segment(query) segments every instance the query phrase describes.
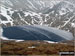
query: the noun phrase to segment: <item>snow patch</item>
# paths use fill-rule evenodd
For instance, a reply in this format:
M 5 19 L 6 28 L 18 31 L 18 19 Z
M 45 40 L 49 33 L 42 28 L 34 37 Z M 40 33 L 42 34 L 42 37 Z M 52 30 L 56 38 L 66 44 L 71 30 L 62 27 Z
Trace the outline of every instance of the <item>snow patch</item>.
M 21 42 L 25 40 L 23 40 L 15 40 L 15 42 Z
M 75 28 L 75 23 L 71 23 L 71 26 Z
M 37 48 L 34 46 L 30 46 L 32 47 L 27 47 L 30 48 Z
M 44 42 L 51 43 L 59 43 L 57 42 L 56 42 L 44 40 Z

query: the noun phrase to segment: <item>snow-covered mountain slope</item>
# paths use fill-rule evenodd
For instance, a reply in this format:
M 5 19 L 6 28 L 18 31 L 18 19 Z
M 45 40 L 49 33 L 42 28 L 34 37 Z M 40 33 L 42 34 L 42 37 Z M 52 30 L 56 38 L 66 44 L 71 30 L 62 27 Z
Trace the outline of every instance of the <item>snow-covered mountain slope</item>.
M 39 12 L 46 8 L 49 8 L 47 7 L 51 8 L 56 4 L 64 0 L 21 0 L 23 1 L 19 0 L 13 0 L 15 1 L 11 0 L 2 0 L 1 3 L 7 6 L 9 6 L 15 9 L 20 9 L 29 10 L 37 12 Z
M 8 25 L 7 24 L 9 23 L 12 27 L 13 25 L 13 18 L 12 20 L 11 16 L 9 16 L 7 12 L 10 11 L 10 13 L 12 13 L 11 8 L 6 8 L 3 6 L 0 7 L 1 8 L 0 11 L 1 11 L 0 16 L 0 24 Z
M 74 36 L 74 32 L 75 26 L 74 28 L 75 24 L 75 1 L 73 0 L 13 0 L 15 1 L 11 0 L 1 0 L 0 3 L 0 10 L 1 8 L 0 13 L 0 23 L 2 26 L 3 27 L 9 26 L 24 25 L 37 25 L 35 24 L 40 25 L 44 25 L 49 27 L 53 27 L 65 30 L 73 33 Z
M 73 38 L 72 34 L 68 32 L 56 29 L 56 28 L 47 27 L 43 26 L 35 25 L 36 26 L 29 25 L 31 26 L 26 25 L 24 26 L 17 26 L 11 27 L 3 28 L 3 36 L 8 38 L 9 39 L 23 40 L 46 40 L 56 42 L 67 40 L 72 40 Z
M 6 6 L 10 7 L 14 9 L 22 9 L 26 11 L 32 11 L 37 12 L 41 12 L 46 13 L 44 12 L 50 9 L 51 9 L 56 6 L 56 5 L 61 7 L 62 6 L 66 7 L 68 4 L 70 8 L 71 7 L 75 5 L 74 0 L 73 1 L 65 0 L 21 0 L 23 1 L 19 0 L 13 0 L 15 1 L 11 0 L 1 0 L 0 3 Z M 59 8 L 58 7 L 58 9 L 59 9 Z

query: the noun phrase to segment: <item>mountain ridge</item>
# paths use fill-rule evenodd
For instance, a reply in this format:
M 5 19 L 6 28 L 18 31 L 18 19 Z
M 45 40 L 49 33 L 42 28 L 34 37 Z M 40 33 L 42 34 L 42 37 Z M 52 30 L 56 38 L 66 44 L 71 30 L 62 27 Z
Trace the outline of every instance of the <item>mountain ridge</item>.
M 71 32 L 74 34 L 73 30 L 75 27 L 75 18 L 74 20 L 75 16 L 74 17 L 75 14 L 75 10 L 73 9 L 75 9 L 74 5 L 74 1 L 60 0 L 62 1 L 58 0 L 42 1 L 38 0 L 38 2 L 34 0 L 26 0 L 22 1 L 18 0 L 11 1 L 13 0 L 8 0 L 4 1 L 6 0 L 1 0 L 0 3 L 1 3 L 0 6 L 1 9 L 0 14 L 1 18 L 0 16 L 0 23 L 2 26 L 3 27 L 13 26 L 20 25 L 42 25 L 50 27 L 53 27 L 64 30 Z M 22 4 L 24 4 L 30 7 L 31 6 L 33 10 L 34 10 L 36 9 L 32 7 L 34 6 L 38 8 L 37 10 L 39 10 L 39 12 L 35 11 L 33 11 L 28 8 L 29 9 L 24 9 L 20 6 L 22 6 Z M 21 7 L 16 9 L 10 6 L 6 6 L 9 4 L 11 4 L 14 3 L 13 7 L 14 6 L 15 7 L 21 5 L 19 6 Z M 24 6 L 23 6 L 23 7 L 27 8 Z M 40 9 L 39 8 L 41 8 L 41 12 Z M 17 4 L 16 6 L 14 5 Z M 52 6 L 51 8 L 49 7 Z M 51 5 L 52 4 L 54 5 Z M 36 6 L 37 5 L 39 6 Z

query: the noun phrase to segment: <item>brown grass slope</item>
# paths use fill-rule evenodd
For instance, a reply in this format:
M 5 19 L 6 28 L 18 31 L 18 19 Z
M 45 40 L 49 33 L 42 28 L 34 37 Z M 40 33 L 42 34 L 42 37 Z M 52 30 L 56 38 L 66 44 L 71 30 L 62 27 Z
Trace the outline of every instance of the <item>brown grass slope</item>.
M 59 51 L 74 51 L 74 48 L 75 46 L 66 44 L 56 43 L 49 43 L 42 41 L 25 41 L 21 42 L 9 41 L 3 41 L 0 43 L 1 45 L 1 55 L 58 55 L 59 53 Z M 29 48 L 27 47 L 32 47 L 33 46 L 36 48 Z

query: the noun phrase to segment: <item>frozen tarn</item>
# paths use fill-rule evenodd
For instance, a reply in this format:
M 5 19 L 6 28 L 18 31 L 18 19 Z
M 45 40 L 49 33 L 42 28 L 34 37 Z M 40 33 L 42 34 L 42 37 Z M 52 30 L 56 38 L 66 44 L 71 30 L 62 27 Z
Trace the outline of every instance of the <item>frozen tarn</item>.
M 3 31 L 0 25 L 0 37 L 2 37 L 2 33 Z
M 3 30 L 1 26 L 0 27 L 0 38 L 5 40 L 9 40 L 7 39 L 9 38 L 3 37 L 2 32 L 3 34 Z
M 46 30 L 50 32 L 52 32 L 68 40 L 72 40 L 73 39 L 73 35 L 69 32 L 68 31 L 60 30 L 56 28 L 48 27 L 43 26 L 35 25 L 35 27 L 41 28 Z
M 21 40 L 13 39 L 8 39 L 8 38 L 3 36 L 3 30 L 1 26 L 0 27 L 0 38 L 4 40 L 12 40 L 10 41 L 14 40 L 16 42 L 21 42 L 25 40 Z
M 17 26 L 11 27 L 3 28 L 4 32 L 3 30 L 3 36 L 7 37 L 9 39 L 24 40 L 46 40 L 56 42 L 68 40 L 72 40 L 73 38 L 72 34 L 68 32 L 62 30 L 58 30 L 58 29 L 44 26 L 34 25 L 36 26 L 28 25 L 30 26 L 26 25 L 24 26 Z

